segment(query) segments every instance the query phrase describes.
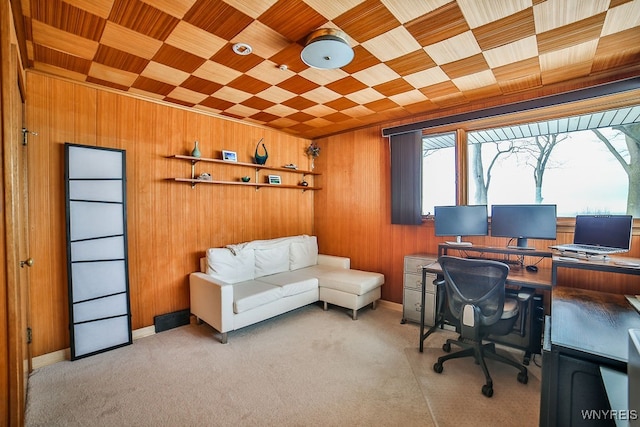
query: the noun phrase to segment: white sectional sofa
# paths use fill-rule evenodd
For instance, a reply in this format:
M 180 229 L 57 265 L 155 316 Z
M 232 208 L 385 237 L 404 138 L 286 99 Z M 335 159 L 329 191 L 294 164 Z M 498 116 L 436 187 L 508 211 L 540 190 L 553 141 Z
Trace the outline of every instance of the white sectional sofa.
M 191 312 L 199 321 L 204 321 L 222 334 L 221 341 L 227 343 L 227 333 L 292 310 L 322 300 L 326 311 L 331 303 L 352 310 L 352 319 L 357 320 L 357 310 L 369 304 L 374 308 L 381 295 L 380 289 L 384 282 L 384 275 L 377 273 L 350 269 L 350 258 L 318 254 L 317 236 L 300 235 L 267 240 L 259 240 L 207 250 L 206 257 L 201 260 L 201 272 L 193 272 L 189 276 Z

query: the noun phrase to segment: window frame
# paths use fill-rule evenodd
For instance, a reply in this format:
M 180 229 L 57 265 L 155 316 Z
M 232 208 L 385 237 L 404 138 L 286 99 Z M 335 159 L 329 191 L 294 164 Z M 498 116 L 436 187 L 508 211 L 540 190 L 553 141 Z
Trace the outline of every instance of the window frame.
M 455 158 L 456 194 L 455 198 L 458 205 L 468 204 L 468 180 L 469 176 L 468 157 L 468 141 L 467 134 L 471 132 L 509 125 L 521 125 L 530 122 L 548 120 L 583 114 L 595 113 L 607 110 L 640 105 L 640 89 L 627 91 L 574 102 L 569 102 L 556 105 L 542 106 L 538 108 L 475 119 L 463 122 L 449 123 L 443 125 L 422 129 L 422 137 L 446 133 L 456 132 Z M 558 217 L 558 231 L 572 231 L 575 224 L 575 217 Z M 634 218 L 633 224 L 633 235 L 640 235 L 640 218 Z M 423 220 L 433 220 L 433 215 L 423 215 Z

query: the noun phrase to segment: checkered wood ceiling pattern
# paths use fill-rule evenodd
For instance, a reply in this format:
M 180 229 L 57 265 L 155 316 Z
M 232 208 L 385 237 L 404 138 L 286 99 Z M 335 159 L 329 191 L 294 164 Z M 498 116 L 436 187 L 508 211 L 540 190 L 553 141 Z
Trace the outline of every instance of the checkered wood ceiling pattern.
M 225 0 L 21 0 L 29 68 L 36 70 L 276 128 L 301 137 L 313 138 L 354 128 L 453 107 L 470 107 L 476 102 L 575 79 L 639 71 L 640 56 L 640 0 Z M 320 70 L 308 67 L 299 58 L 307 35 L 317 28 L 338 28 L 347 33 L 355 54 L 354 60 L 342 69 Z M 250 44 L 254 51 L 246 57 L 233 53 L 232 44 L 239 42 Z

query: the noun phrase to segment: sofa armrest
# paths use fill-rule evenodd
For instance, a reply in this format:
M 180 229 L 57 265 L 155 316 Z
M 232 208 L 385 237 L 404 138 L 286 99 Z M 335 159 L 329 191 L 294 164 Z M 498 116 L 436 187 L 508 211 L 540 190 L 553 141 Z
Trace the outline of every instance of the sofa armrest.
M 193 315 L 202 320 L 214 328 L 219 332 L 224 333 L 234 329 L 233 312 L 233 285 L 226 283 L 219 283 L 212 277 L 204 273 L 196 272 L 190 274 L 189 278 L 190 286 L 190 310 Z
M 318 254 L 318 259 L 317 261 L 318 265 L 326 265 L 335 267 L 339 268 L 350 269 L 350 258 L 330 255 Z

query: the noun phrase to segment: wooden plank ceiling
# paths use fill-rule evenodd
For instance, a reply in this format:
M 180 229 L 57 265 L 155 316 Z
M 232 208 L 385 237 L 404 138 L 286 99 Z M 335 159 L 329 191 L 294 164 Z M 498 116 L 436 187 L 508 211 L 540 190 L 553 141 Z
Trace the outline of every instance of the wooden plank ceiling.
M 377 123 L 454 108 L 471 109 L 484 100 L 496 99 L 561 83 L 605 76 L 610 79 L 640 74 L 640 0 L 202 0 L 21 0 L 28 68 L 250 122 L 276 128 L 299 137 L 314 138 Z M 354 60 L 342 69 L 322 70 L 307 67 L 299 57 L 308 34 L 319 28 L 338 28 L 347 33 L 355 54 Z M 244 57 L 233 53 L 232 45 L 239 42 L 251 45 L 252 53 Z

